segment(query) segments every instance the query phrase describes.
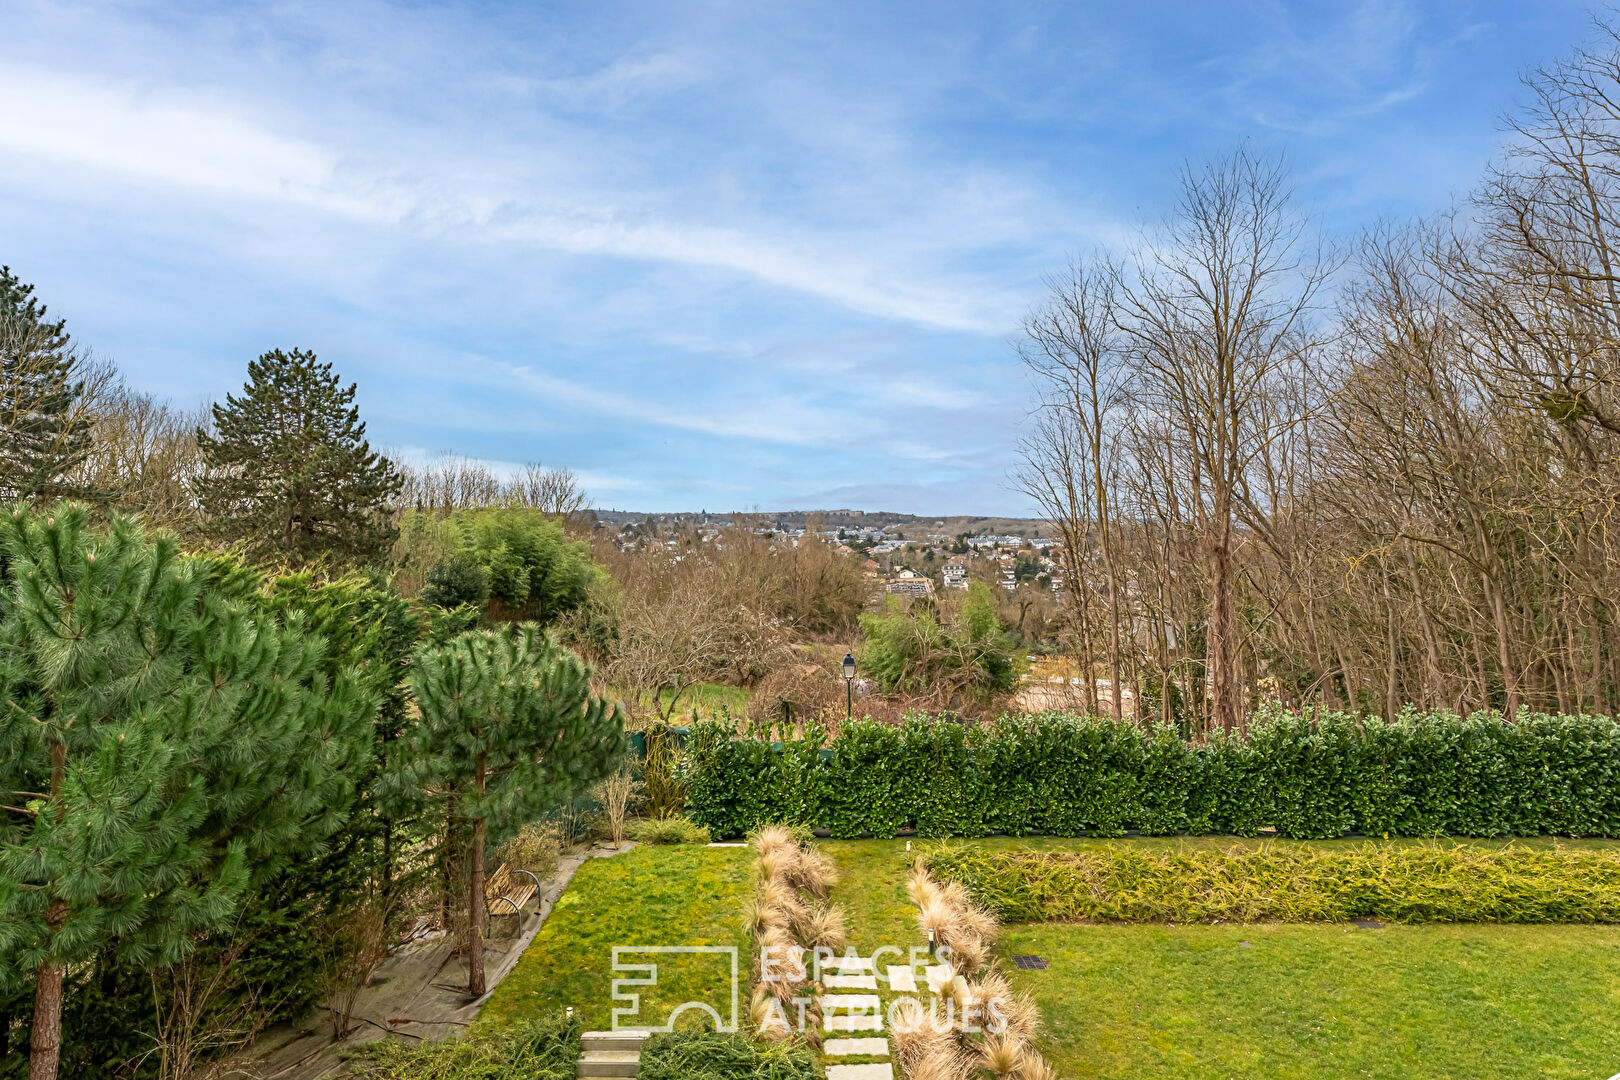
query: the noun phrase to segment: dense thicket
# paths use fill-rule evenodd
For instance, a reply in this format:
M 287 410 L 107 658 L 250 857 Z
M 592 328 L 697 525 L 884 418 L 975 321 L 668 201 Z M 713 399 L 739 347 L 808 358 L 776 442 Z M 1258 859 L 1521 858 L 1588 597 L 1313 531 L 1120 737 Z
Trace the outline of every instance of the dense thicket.
M 1292 208 L 1278 167 L 1244 153 L 1185 174 L 1181 202 L 1141 254 L 1079 260 L 1029 321 L 1025 355 L 1043 387 L 1043 407 L 1027 438 L 1025 482 L 1065 532 L 1069 650 L 1182 729 L 1232 728 L 1260 697 L 1363 708 L 1392 716 L 1407 702 L 1464 712 L 1483 708 L 1610 712 L 1620 700 L 1620 556 L 1610 524 L 1620 492 L 1620 251 L 1620 37 L 1605 27 L 1597 44 L 1527 78 L 1530 102 L 1514 121 L 1510 148 L 1454 215 L 1410 228 L 1374 230 L 1349 252 L 1330 308 L 1320 287 L 1345 259 L 1323 250 Z M 1109 697 L 1087 683 L 1084 705 Z
M 909 607 L 897 597 L 891 597 L 887 611 L 860 616 L 865 645 L 861 659 L 864 670 L 885 691 L 932 697 L 942 706 L 959 709 L 970 706 L 982 706 L 1016 686 L 1011 639 L 997 618 L 995 600 L 988 584 L 975 580 L 955 603 L 949 604 L 949 617 L 944 619 L 936 604 L 913 603 Z
M 699 723 L 688 738 L 685 774 L 690 815 L 718 835 L 731 836 L 772 821 L 825 827 L 836 837 L 891 836 L 908 826 L 924 836 L 982 836 L 989 833 L 1117 836 L 1126 831 L 1255 836 L 1270 828 L 1283 837 L 1334 838 L 1353 832 L 1376 836 L 1620 835 L 1620 724 L 1605 718 L 1522 713 L 1512 722 L 1491 715 L 1401 714 L 1393 721 L 1342 714 L 1263 710 L 1241 734 L 1218 734 L 1201 746 L 1182 741 L 1173 728 L 1053 713 L 1004 717 L 986 726 L 914 717 L 898 728 L 866 720 L 845 723 L 824 750 L 819 734 L 783 743 L 737 738 L 725 724 Z

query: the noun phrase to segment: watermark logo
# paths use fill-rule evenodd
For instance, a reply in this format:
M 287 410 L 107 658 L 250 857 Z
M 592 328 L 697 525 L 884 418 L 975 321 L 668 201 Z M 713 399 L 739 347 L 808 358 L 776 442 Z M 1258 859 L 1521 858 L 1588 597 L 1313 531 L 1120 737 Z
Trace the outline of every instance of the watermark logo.
M 677 1019 L 684 1013 L 693 1012 L 708 1015 L 716 1031 L 735 1034 L 739 1025 L 739 955 L 736 946 L 680 945 L 639 945 L 635 946 L 614 946 L 612 950 L 612 971 L 630 974 L 612 979 L 611 994 L 613 1001 L 626 1003 L 612 1009 L 611 1030 L 616 1031 L 632 1030 L 662 1032 L 673 1031 Z M 729 1002 L 695 1001 L 681 1002 L 669 1011 L 662 1025 L 650 1023 L 655 1017 L 641 1017 L 641 993 L 628 988 L 653 988 L 659 986 L 659 964 L 654 961 L 632 961 L 625 957 L 671 955 L 711 956 L 729 963 Z
M 852 951 L 840 955 L 823 948 L 808 950 L 784 943 L 762 945 L 752 972 L 753 994 L 744 994 L 737 947 L 702 945 L 615 946 L 612 950 L 612 1030 L 673 1031 L 683 1015 L 727 1034 L 742 1030 L 804 1032 L 813 1026 L 827 1032 L 934 1030 L 1002 1034 L 1030 1007 L 1011 996 L 1001 975 L 981 976 L 976 982 L 957 975 L 949 949 L 879 947 L 863 958 Z M 707 980 L 713 1000 L 687 1000 L 669 1007 L 671 984 L 684 985 L 669 969 L 674 956 L 699 957 L 718 966 Z M 656 1000 L 656 1015 L 642 1012 Z M 660 963 L 666 968 L 664 985 L 660 987 Z

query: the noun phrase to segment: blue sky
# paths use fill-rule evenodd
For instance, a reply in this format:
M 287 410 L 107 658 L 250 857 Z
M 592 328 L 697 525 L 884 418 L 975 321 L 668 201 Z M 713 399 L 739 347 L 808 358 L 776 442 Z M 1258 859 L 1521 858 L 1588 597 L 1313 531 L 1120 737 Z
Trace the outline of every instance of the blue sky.
M 1047 273 L 1097 244 L 1126 245 L 1166 207 L 1177 167 L 1249 142 L 1291 162 L 1301 201 L 1333 235 L 1443 209 L 1467 193 L 1501 141 L 1499 118 L 1520 98 L 1519 73 L 1566 52 L 1587 33 L 1587 4 L 1536 2 L 711 4 L 70 3 L 0 0 L 6 38 L 0 82 L 0 253 L 87 345 L 117 360 L 135 384 L 186 404 L 238 388 L 251 357 L 274 346 L 311 348 L 356 382 L 374 441 L 412 458 L 450 450 L 508 465 L 533 460 L 575 469 L 598 505 L 650 510 L 848 507 L 928 513 L 1028 513 L 1007 479 L 1031 397 L 1011 344 Z

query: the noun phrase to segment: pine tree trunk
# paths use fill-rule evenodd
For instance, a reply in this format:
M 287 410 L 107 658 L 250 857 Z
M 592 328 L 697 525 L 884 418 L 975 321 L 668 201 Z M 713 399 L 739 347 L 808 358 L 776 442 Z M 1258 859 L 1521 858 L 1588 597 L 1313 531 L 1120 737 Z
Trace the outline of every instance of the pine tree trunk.
M 484 894 L 484 857 L 485 821 L 481 814 L 473 821 L 473 834 L 470 857 L 468 964 L 469 968 L 469 993 L 480 997 L 485 991 L 485 976 L 482 946 L 482 930 L 485 909 Z M 482 799 L 485 783 L 485 757 L 481 752 L 476 761 L 475 787 Z
M 48 963 L 39 968 L 36 975 L 36 988 L 30 1046 L 29 1080 L 56 1080 L 60 1053 L 62 997 L 65 970 L 64 966 Z

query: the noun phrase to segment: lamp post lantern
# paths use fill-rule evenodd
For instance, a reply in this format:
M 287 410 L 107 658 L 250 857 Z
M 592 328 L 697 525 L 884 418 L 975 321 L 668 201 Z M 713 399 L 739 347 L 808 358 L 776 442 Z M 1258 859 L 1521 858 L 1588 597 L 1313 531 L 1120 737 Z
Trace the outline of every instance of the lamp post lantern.
M 853 684 L 856 672 L 856 663 L 852 653 L 847 652 L 841 663 L 843 677 L 846 682 L 846 719 L 852 719 L 852 706 Z

